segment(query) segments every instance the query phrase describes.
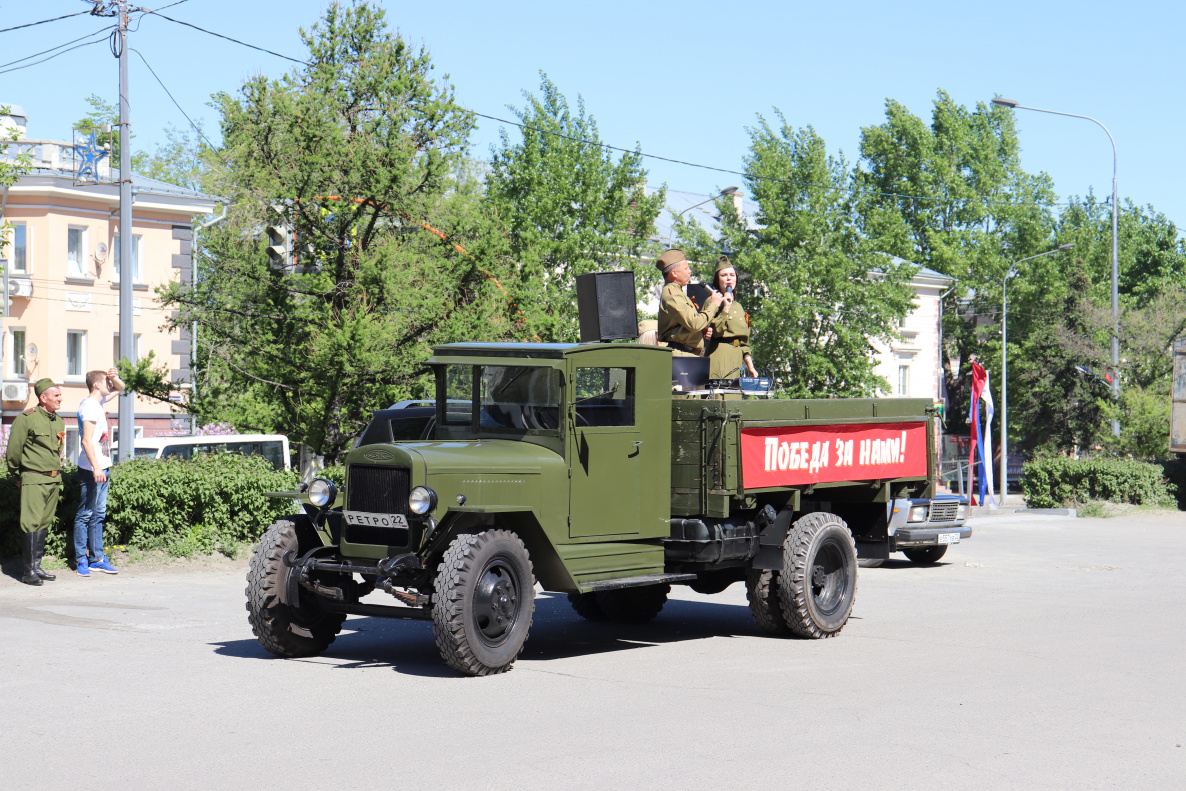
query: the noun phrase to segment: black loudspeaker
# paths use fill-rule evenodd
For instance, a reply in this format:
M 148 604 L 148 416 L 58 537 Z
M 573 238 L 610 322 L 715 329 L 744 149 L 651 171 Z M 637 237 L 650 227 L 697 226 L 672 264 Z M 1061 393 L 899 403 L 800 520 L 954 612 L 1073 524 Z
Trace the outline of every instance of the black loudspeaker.
M 637 306 L 634 273 L 627 271 L 614 271 L 585 274 L 576 278 L 578 309 L 581 342 L 596 342 L 623 339 L 634 339 L 638 337 Z
M 687 295 L 699 310 L 703 310 L 704 306 L 712 292 L 711 286 L 703 283 L 689 283 L 685 289 Z

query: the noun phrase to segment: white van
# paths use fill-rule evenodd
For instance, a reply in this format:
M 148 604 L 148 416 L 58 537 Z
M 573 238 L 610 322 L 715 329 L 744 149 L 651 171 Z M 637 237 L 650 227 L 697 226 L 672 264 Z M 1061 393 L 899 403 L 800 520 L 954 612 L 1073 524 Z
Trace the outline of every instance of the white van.
M 213 435 L 136 438 L 134 454 L 136 458 L 179 458 L 188 460 L 198 453 L 221 453 L 228 452 L 264 456 L 276 470 L 290 470 L 289 442 L 286 436 L 274 434 L 238 434 L 234 435 Z M 112 449 L 114 456 L 118 449 L 118 443 L 114 443 Z

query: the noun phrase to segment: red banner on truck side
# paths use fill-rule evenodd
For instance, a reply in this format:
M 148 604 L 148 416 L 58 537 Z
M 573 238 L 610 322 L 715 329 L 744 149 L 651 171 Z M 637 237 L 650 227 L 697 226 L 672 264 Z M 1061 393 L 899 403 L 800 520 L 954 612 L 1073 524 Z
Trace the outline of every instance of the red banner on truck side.
M 754 489 L 839 481 L 882 480 L 903 477 L 925 477 L 927 473 L 926 422 L 825 425 L 820 426 L 741 428 L 741 457 L 744 489 Z

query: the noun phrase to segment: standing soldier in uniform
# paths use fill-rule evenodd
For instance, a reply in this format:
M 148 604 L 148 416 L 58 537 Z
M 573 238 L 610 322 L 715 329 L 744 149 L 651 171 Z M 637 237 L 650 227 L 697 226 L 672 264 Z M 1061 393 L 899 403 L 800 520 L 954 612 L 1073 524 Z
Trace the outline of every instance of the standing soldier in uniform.
M 721 255 L 716 265 L 713 282 L 714 288 L 724 295 L 724 306 L 712 321 L 707 346 L 710 357 L 710 379 L 716 380 L 737 378 L 746 373 L 754 377 L 758 375 L 754 367 L 749 345 L 750 327 L 747 314 L 734 297 L 737 280 L 736 272 L 727 256 Z
M 41 569 L 48 529 L 54 518 L 61 488 L 61 457 L 65 432 L 64 420 L 57 414 L 62 398 L 61 389 L 48 377 L 35 382 L 35 391 L 40 404 L 22 412 L 12 423 L 6 455 L 9 472 L 20 476 L 17 485 L 21 488 L 22 582 L 31 585 L 42 585 L 44 580 L 54 580 L 55 576 Z
M 703 308 L 699 310 L 695 304 L 685 293 L 683 288 L 691 278 L 691 271 L 683 251 L 668 248 L 657 260 L 656 265 L 662 273 L 666 282 L 662 290 L 658 319 L 658 340 L 667 344 L 673 351 L 674 356 L 699 357 L 704 355 L 704 332 L 710 325 L 722 303 L 722 295 L 714 290 Z

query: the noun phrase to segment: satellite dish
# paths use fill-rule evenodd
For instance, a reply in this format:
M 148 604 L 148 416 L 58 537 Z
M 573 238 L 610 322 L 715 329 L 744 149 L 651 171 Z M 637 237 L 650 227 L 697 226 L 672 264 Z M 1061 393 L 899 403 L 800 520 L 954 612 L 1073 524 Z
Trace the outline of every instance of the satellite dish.
M 104 263 L 109 253 L 108 245 L 104 242 L 99 242 L 95 250 L 95 258 L 98 263 Z
M 31 343 L 27 345 L 25 357 L 28 358 L 37 359 L 38 348 L 35 344 Z

